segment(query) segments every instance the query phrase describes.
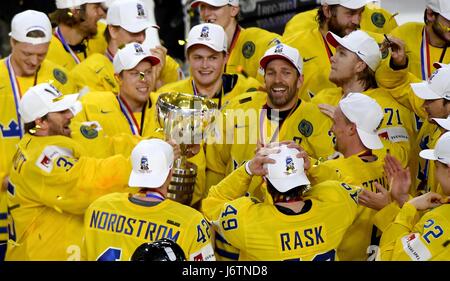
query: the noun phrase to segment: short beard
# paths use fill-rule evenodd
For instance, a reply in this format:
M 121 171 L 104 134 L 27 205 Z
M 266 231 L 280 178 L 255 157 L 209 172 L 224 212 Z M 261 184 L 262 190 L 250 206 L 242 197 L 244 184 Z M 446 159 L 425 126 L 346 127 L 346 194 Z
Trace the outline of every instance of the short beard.
M 345 30 L 347 26 L 343 26 L 338 23 L 336 15 L 332 15 L 328 23 L 328 30 L 332 32 L 340 37 L 343 37 L 347 35 Z M 359 24 L 358 26 L 357 24 L 354 29 L 355 30 L 360 28 Z
M 297 90 L 291 89 L 290 87 L 289 92 L 289 93 L 287 97 L 282 99 L 274 99 L 272 95 L 269 92 L 268 95 L 269 99 L 273 105 L 279 108 L 283 107 L 292 101 L 292 99 L 296 97 L 297 95 Z
M 437 23 L 438 22 L 433 22 L 432 27 L 433 32 L 437 35 L 437 37 L 444 41 L 446 46 L 450 46 L 450 40 L 444 36 L 445 32 L 440 27 Z

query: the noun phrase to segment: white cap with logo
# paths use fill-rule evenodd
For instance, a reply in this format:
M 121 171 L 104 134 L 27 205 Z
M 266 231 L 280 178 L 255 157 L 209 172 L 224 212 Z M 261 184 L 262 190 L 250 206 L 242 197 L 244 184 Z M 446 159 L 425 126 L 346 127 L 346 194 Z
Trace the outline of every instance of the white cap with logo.
M 379 46 L 375 40 L 365 32 L 360 30 L 356 30 L 342 38 L 332 32 L 328 32 L 326 36 L 327 41 L 334 47 L 341 46 L 353 52 L 362 60 L 375 72 L 381 61 L 382 56 L 380 51 Z
M 324 4 L 331 5 L 340 5 L 346 8 L 351 9 L 358 9 L 364 7 L 367 3 L 372 2 L 369 0 L 321 0 L 321 4 L 324 5 Z
M 261 68 L 265 70 L 268 63 L 275 59 L 284 59 L 289 61 L 297 70 L 302 75 L 303 64 L 303 60 L 300 54 L 297 49 L 285 44 L 280 43 L 268 49 L 260 60 L 260 64 Z
M 280 148 L 280 152 L 276 153 L 269 154 L 268 157 L 275 160 L 275 163 L 271 163 L 265 164 L 268 171 L 266 178 L 279 192 L 283 193 L 288 191 L 298 186 L 307 185 L 311 184 L 304 171 L 304 162 L 303 158 L 297 158 L 298 150 L 293 148 L 289 148 L 285 145 L 283 145 L 278 148 Z
M 360 93 L 349 93 L 346 97 L 341 100 L 338 105 L 345 116 L 352 122 L 356 124 L 358 134 L 364 146 L 370 149 L 381 149 L 383 145 L 378 135 L 377 131 L 384 115 L 381 106 L 372 98 Z
M 239 6 L 239 0 L 196 0 L 191 3 L 191 8 L 195 8 L 196 7 L 202 3 L 210 5 L 216 7 L 221 7 L 227 5 L 229 5 L 237 7 Z
M 32 10 L 27 10 L 20 13 L 16 14 L 13 18 L 11 22 L 11 31 L 8 35 L 20 42 L 34 44 L 32 45 L 47 43 L 51 41 L 52 35 L 52 29 L 50 21 L 48 17 L 43 13 L 38 11 Z M 40 31 L 44 33 L 44 37 L 35 38 L 26 36 L 28 33 L 36 30 Z
M 132 33 L 135 33 L 143 31 L 148 28 L 156 24 L 150 21 L 148 11 L 145 5 L 142 1 L 138 0 L 127 0 L 123 1 L 116 1 L 109 7 L 106 18 L 107 25 L 119 26 Z
M 439 99 L 443 98 L 450 101 L 450 68 L 446 67 L 442 67 L 434 71 L 428 80 L 418 83 L 411 83 L 411 87 L 416 95 L 421 98 L 425 100 L 432 100 Z
M 42 83 L 28 89 L 21 99 L 19 105 L 19 112 L 24 124 L 29 123 L 48 114 L 47 113 L 64 111 L 70 109 L 75 116 L 81 109 L 81 105 L 79 101 L 77 101 L 79 94 L 62 95 L 54 86 L 48 83 Z
M 135 42 L 130 43 L 126 44 L 124 48 L 118 50 L 118 51 L 114 57 L 113 62 L 114 70 L 115 74 L 118 74 L 124 70 L 128 70 L 133 68 L 140 63 L 143 59 L 148 59 L 152 65 L 160 64 L 160 59 L 152 54 L 150 51 L 146 51 L 143 45 Z
M 106 1 L 107 0 L 56 0 L 56 5 L 57 9 L 61 9 L 72 8 L 78 7 L 84 4 L 93 3 L 102 3 Z
M 157 139 L 141 140 L 134 148 L 131 154 L 132 170 L 129 179 L 129 186 L 134 187 L 157 188 L 161 187 L 166 180 L 172 167 L 174 160 L 174 154 L 172 146 L 163 140 Z
M 192 46 L 198 44 L 206 46 L 218 52 L 227 51 L 227 37 L 225 32 L 222 26 L 216 24 L 208 23 L 205 23 L 194 26 L 189 32 L 187 42 L 186 49 L 188 49 Z
M 426 2 L 426 6 L 432 10 L 448 20 L 450 20 L 450 1 L 446 0 L 427 0 Z
M 419 154 L 422 158 L 430 160 L 436 160 L 442 163 L 446 164 L 450 164 L 450 132 L 445 132 L 447 133 L 442 134 L 440 138 L 438 139 L 434 148 L 435 149 L 430 149 L 422 150 Z

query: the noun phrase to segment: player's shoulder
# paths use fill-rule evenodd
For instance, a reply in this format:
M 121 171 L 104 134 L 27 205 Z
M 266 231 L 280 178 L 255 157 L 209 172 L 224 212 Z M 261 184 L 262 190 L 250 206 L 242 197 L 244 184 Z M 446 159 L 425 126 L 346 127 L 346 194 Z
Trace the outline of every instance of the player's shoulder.
M 71 71 L 75 73 L 83 74 L 83 71 L 89 70 L 93 70 L 97 73 L 105 69 L 106 65 L 111 63 L 108 58 L 104 55 L 99 53 L 94 53 L 90 55 L 86 58 L 86 59 L 82 61 L 74 67 Z
M 116 95 L 113 92 L 109 91 L 92 91 L 83 95 L 80 99 L 80 100 L 83 104 L 90 103 L 99 104 L 97 105 L 113 104 L 117 103 Z
M 193 223 L 196 223 L 204 218 L 203 214 L 190 206 L 182 204 L 178 202 L 171 200 L 166 200 L 163 202 L 167 205 L 165 205 L 166 210 L 171 210 L 171 213 L 176 214 L 188 221 L 193 221 Z
M 333 87 L 335 88 L 328 88 L 320 90 L 311 100 L 311 103 L 316 104 L 320 104 L 325 103 L 323 104 L 337 105 L 339 101 L 342 96 L 342 88 L 338 87 Z
M 242 211 L 247 210 L 250 208 L 259 207 L 263 205 L 258 199 L 253 197 L 247 196 L 243 196 L 241 197 L 233 200 L 224 204 L 224 212 L 235 212 Z
M 192 92 L 190 78 L 187 78 L 185 79 L 169 83 L 164 85 L 157 90 L 157 93 L 162 94 L 160 93 L 175 92 L 185 92 L 189 90 L 190 92 L 188 93 L 191 93 Z
M 106 205 L 115 205 L 118 203 L 116 202 L 121 202 L 128 198 L 128 193 L 127 193 L 113 192 L 115 193 L 110 193 L 102 196 L 98 198 L 94 201 L 91 203 L 90 208 L 99 207 Z
M 334 202 L 338 203 L 343 202 L 343 199 L 351 199 L 357 205 L 357 194 L 361 188 L 357 186 L 351 185 L 341 181 L 331 180 L 327 180 L 313 186 L 310 191 L 308 191 L 305 197 L 312 197 L 317 198 L 322 201 L 330 202 Z
M 267 94 L 267 93 L 260 91 L 255 91 L 251 92 L 247 92 L 239 95 L 231 99 L 229 103 L 226 108 L 229 109 L 240 109 L 255 108 L 259 108 L 266 102 Z
M 400 25 L 393 29 L 391 33 L 394 36 L 402 38 L 406 38 L 411 36 L 415 36 L 416 32 L 420 32 L 423 30 L 424 24 L 419 22 L 407 22 L 405 23 Z

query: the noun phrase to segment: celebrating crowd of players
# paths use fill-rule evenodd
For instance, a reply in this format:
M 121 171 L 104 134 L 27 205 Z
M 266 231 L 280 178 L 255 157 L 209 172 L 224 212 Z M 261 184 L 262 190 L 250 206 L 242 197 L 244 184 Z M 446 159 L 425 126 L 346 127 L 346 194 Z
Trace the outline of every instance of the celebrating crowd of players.
M 450 51 L 450 2 L 445 0 L 424 0 L 424 22 L 397 25 L 394 16 L 366 0 L 322 0 L 320 8 L 295 15 L 287 24 L 283 36 L 256 27 L 244 28 L 239 25 L 239 0 L 194 0 L 189 4 L 192 9 L 198 9 L 203 23 L 192 27 L 187 36 L 186 49 L 187 76 L 156 38 L 158 29 L 142 0 L 56 0 L 57 10 L 48 16 L 41 12 L 28 10 L 13 16 L 10 35 L 11 54 L 0 61 L 0 260 L 96 260 L 105 261 L 142 259 L 142 249 L 152 248 L 147 243 L 167 239 L 180 246 L 182 259 L 200 261 L 225 260 L 450 260 Z M 216 102 L 220 111 L 214 131 L 204 142 L 189 147 L 188 159 L 198 167 L 193 197 L 189 207 L 167 198 L 175 162 L 181 154 L 178 139 L 167 139 L 158 117 L 157 101 L 160 94 L 178 92 L 205 97 Z M 165 259 L 180 260 L 167 245 Z

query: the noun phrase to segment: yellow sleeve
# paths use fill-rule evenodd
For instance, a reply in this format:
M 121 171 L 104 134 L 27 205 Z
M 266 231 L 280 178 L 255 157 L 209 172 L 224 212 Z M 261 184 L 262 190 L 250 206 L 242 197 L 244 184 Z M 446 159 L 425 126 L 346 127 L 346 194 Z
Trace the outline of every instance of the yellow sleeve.
M 310 180 L 312 185 L 315 185 L 327 180 L 330 180 L 345 181 L 343 177 L 338 168 L 331 165 L 325 161 L 326 162 L 322 162 L 312 165 L 311 168 L 307 171 L 308 173 L 308 177 Z M 310 160 L 313 161 L 313 159 Z
M 313 9 L 311 10 L 299 13 L 289 20 L 286 24 L 285 29 L 283 35 L 283 37 L 298 33 L 299 31 L 309 29 L 315 28 L 319 25 L 315 19 L 318 9 Z
M 75 214 L 83 214 L 85 210 L 94 200 L 102 195 L 112 192 L 125 191 L 131 169 L 131 165 L 128 159 L 121 155 L 117 155 L 104 159 L 98 159 L 87 157 L 76 158 L 67 156 L 61 156 L 54 158 L 53 163 L 54 169 L 49 174 L 43 173 L 35 176 L 41 177 L 42 185 L 46 190 L 32 195 L 40 202 L 51 207 Z M 29 190 L 32 194 L 34 190 Z
M 393 251 L 395 247 L 398 242 L 398 237 L 402 237 L 409 233 L 412 229 L 415 224 L 418 220 L 418 213 L 415 207 L 409 203 L 405 203 L 398 214 L 395 219 L 386 229 L 383 233 L 380 242 L 380 246 L 381 260 L 392 260 Z
M 376 72 L 376 79 L 379 86 L 385 89 L 401 104 L 411 110 L 422 119 L 425 119 L 427 115 L 425 111 L 422 106 L 424 102 L 424 100 L 416 96 L 413 91 L 410 85 L 412 83 L 417 83 L 422 81 L 416 77 L 406 69 L 395 71 L 389 66 L 389 59 L 385 59 L 386 63 L 382 63 Z
M 447 248 L 449 241 L 448 231 L 450 228 L 448 218 L 449 204 L 442 205 L 427 212 L 418 220 L 419 216 L 418 212 L 412 204 L 405 203 L 393 222 L 383 234 L 381 242 L 381 260 L 413 260 L 417 261 L 436 260 L 448 260 L 450 257 L 450 253 Z
M 221 209 L 225 203 L 231 201 L 244 195 L 247 190 L 251 180 L 252 176 L 248 175 L 245 169 L 245 165 L 244 165 L 237 169 L 225 178 L 217 185 L 210 188 L 207 198 L 203 200 L 202 205 L 202 212 L 209 221 L 213 221 L 218 220 Z

